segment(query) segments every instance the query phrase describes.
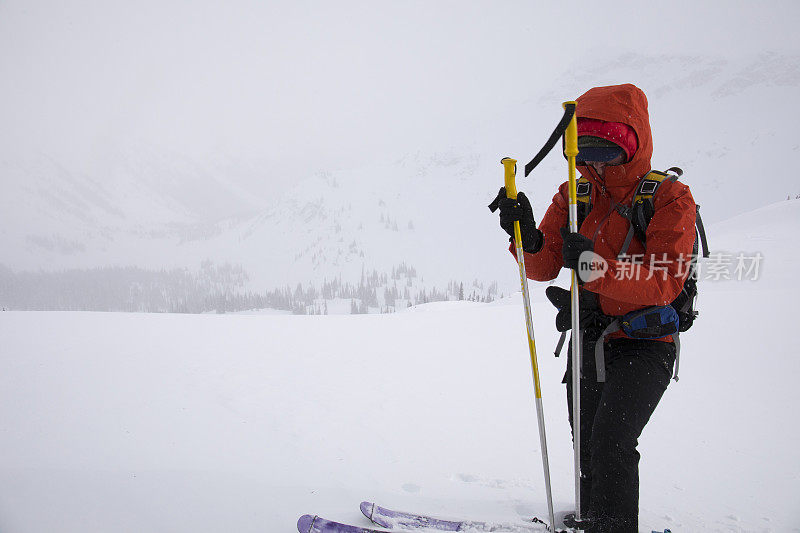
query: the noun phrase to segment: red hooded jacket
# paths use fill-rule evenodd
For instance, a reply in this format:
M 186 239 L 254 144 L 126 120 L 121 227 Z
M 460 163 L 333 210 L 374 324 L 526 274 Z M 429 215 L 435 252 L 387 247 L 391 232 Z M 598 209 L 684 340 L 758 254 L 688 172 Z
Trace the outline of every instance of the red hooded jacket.
M 631 84 L 592 88 L 577 100 L 577 116 L 627 124 L 634 129 L 638 138 L 638 149 L 626 164 L 606 167 L 603 181 L 598 180 L 592 168 L 578 165 L 578 171 L 592 183 L 592 209 L 581 226 L 580 232 L 594 241 L 594 251 L 608 261 L 608 270 L 604 276 L 586 283 L 582 287 L 597 294 L 602 311 L 608 315 L 617 316 L 652 305 L 668 305 L 677 297 L 688 274 L 685 262 L 692 252 L 695 235 L 695 203 L 688 187 L 680 182 L 665 180 L 654 197 L 655 213 L 646 231 L 646 247 L 636 238 L 629 244 L 628 255 L 644 254 L 640 263 L 623 265 L 616 259 L 623 245 L 630 223 L 613 207 L 618 203 L 630 206 L 639 180 L 650 171 L 653 146 L 645 93 Z M 539 281 L 555 279 L 563 265 L 561 227 L 568 227 L 568 181 L 560 186 L 539 226 L 544 236 L 543 248 L 535 254 L 525 253 L 525 265 L 528 278 Z M 625 333 L 619 332 L 610 337 L 625 337 Z M 671 336 L 659 340 L 673 341 Z M 513 242 L 510 249 L 515 254 Z

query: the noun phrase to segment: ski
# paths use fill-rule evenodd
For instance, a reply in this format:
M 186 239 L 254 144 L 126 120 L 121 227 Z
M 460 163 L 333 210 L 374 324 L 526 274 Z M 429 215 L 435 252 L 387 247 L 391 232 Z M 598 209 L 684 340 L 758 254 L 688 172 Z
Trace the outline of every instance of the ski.
M 385 530 L 374 529 L 351 525 L 328 520 L 318 516 L 306 515 L 302 515 L 297 523 L 298 533 L 386 533 Z
M 363 514 L 374 523 L 381 527 L 394 530 L 427 530 L 465 532 L 531 533 L 545 531 L 549 531 L 547 524 L 537 518 L 533 519 L 531 525 L 504 524 L 465 520 L 459 521 L 445 520 L 423 515 L 397 511 L 379 506 L 372 502 L 365 502 L 360 503 L 360 508 Z
M 412 533 L 426 531 L 449 531 L 469 533 L 535 533 L 552 531 L 544 521 L 534 517 L 529 525 L 484 522 L 467 520 L 445 520 L 418 514 L 396 511 L 379 506 L 371 502 L 361 502 L 360 509 L 365 516 L 382 529 L 377 529 L 347 524 L 329 520 L 313 515 L 304 515 L 298 520 L 297 525 L 299 533 L 372 533 L 403 532 Z M 670 529 L 665 529 L 663 533 L 670 533 Z M 651 533 L 661 533 L 661 531 L 654 531 Z

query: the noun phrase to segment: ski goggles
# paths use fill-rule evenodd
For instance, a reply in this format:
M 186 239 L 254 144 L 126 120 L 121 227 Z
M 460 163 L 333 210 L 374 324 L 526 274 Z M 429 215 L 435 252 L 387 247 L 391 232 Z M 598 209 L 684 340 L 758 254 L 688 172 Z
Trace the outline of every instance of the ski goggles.
M 598 137 L 586 135 L 578 136 L 578 148 L 579 152 L 576 158 L 576 164 L 584 164 L 588 161 L 595 162 L 606 162 L 611 161 L 622 155 L 624 161 L 626 154 L 623 148 L 611 141 Z

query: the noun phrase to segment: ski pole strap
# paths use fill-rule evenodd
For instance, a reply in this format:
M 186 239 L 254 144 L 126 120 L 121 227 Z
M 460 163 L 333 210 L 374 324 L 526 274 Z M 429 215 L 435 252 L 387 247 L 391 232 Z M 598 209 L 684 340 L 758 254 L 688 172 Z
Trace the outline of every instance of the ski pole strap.
M 547 522 L 535 516 L 533 516 L 530 520 L 530 522 L 535 523 L 542 524 L 548 532 L 553 532 L 554 530 L 554 526 L 551 527 Z
M 561 335 L 554 352 L 555 357 L 559 357 L 564 344 L 566 339 L 567 334 L 567 330 L 561 332 Z
M 551 135 L 545 144 L 535 156 L 525 166 L 525 174 L 526 178 L 532 171 L 544 158 L 552 149 L 558 140 L 565 132 L 575 112 L 576 104 L 565 104 L 564 109 L 564 114 Z

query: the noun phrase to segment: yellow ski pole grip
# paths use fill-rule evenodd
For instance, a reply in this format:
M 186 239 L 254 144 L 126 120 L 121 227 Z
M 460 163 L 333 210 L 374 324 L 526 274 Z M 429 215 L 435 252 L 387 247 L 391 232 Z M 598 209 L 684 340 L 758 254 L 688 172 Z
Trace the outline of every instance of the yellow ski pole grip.
M 568 160 L 569 200 L 570 209 L 577 209 L 576 170 L 576 157 L 579 152 L 577 142 L 577 121 L 574 112 L 577 105 L 573 100 L 562 104 L 565 110 L 569 107 L 573 107 L 573 112 L 572 117 L 568 124 L 564 134 L 565 146 L 564 153 Z M 571 232 L 577 232 L 577 215 L 573 216 L 570 211 L 569 224 L 569 228 Z
M 512 199 L 516 199 L 518 194 L 515 183 L 516 166 L 517 160 L 506 157 L 501 160 L 501 162 L 504 166 L 504 182 L 506 190 L 507 198 Z M 521 230 L 519 221 L 514 221 L 514 241 L 519 244 L 517 249 L 521 250 L 521 244 L 522 240 L 521 235 Z
M 565 155 L 568 157 L 575 157 L 578 155 L 577 134 L 577 122 L 574 113 L 565 131 Z M 562 104 L 562 105 L 565 110 L 569 107 L 576 108 L 577 104 L 575 101 L 569 101 Z
M 515 183 L 516 166 L 517 160 L 505 156 L 501 161 L 504 166 L 505 173 L 504 174 L 504 182 L 507 195 L 507 198 L 513 199 L 517 199 L 517 191 Z

